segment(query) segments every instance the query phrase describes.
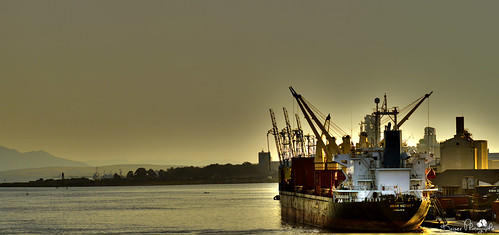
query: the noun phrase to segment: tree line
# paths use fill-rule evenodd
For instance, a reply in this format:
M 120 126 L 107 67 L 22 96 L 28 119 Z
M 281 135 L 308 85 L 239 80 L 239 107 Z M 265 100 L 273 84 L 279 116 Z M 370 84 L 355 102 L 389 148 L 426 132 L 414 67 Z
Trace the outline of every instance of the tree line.
M 192 166 L 184 167 L 175 167 L 164 170 L 156 171 L 152 169 L 139 168 L 134 171 L 129 171 L 126 176 L 122 176 L 116 173 L 110 178 L 93 180 L 86 177 L 66 179 L 47 179 L 45 180 L 41 178 L 35 181 L 15 183 L 1 183 L 0 187 L 62 187 L 85 186 L 122 186 L 145 185 L 189 184 L 218 183 L 238 183 L 261 182 L 277 182 L 277 171 L 270 172 L 268 168 L 246 162 L 240 165 L 224 164 L 226 165 L 213 164 L 203 167 L 196 167 Z
M 258 179 L 265 179 L 269 178 L 270 174 L 269 170 L 260 166 L 257 164 L 252 164 L 248 162 L 244 162 L 243 164 L 237 165 L 227 164 L 223 165 L 217 164 L 213 164 L 203 167 L 196 167 L 192 166 L 184 167 L 173 167 L 166 170 L 162 169 L 158 171 L 151 169 L 147 170 L 144 168 L 138 168 L 135 172 L 129 171 L 126 176 L 122 176 L 115 174 L 113 178 L 115 180 L 147 181 L 201 181 L 205 182 L 230 181 Z

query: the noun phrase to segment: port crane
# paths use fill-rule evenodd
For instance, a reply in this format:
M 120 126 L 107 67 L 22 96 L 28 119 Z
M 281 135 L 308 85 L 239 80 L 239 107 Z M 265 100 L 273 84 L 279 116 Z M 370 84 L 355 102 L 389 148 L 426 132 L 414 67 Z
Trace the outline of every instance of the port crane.
M 272 128 L 267 133 L 267 144 L 269 149 L 269 135 L 273 135 L 275 140 L 276 147 L 278 154 L 280 163 L 283 163 L 285 159 L 288 159 L 294 157 L 301 157 L 310 156 L 311 151 L 315 150 L 315 140 L 314 136 L 308 135 L 304 136 L 303 131 L 298 114 L 295 115 L 298 125 L 298 129 L 292 129 L 290 123 L 288 113 L 285 107 L 283 107 L 283 110 L 286 123 L 286 127 L 279 131 L 276 121 L 275 114 L 272 109 L 269 109 L 272 122 Z
M 269 109 L 271 117 L 271 119 L 273 127 L 269 132 L 273 135 L 275 140 L 278 157 L 281 166 L 283 163 L 283 157 L 281 145 L 280 134 L 277 125 L 275 117 L 275 115 L 272 109 Z
M 285 152 L 289 155 L 290 153 L 290 157 L 294 157 L 295 156 L 294 152 L 295 148 L 294 143 L 294 134 L 291 128 L 288 113 L 285 107 L 283 107 L 283 111 L 285 119 L 286 124 L 286 128 L 284 130 L 283 128 L 282 134 L 284 142 L 283 145 L 285 148 Z
M 306 155 L 305 152 L 305 144 L 303 132 L 300 120 L 298 114 L 295 114 L 295 116 L 297 123 L 297 129 L 293 130 L 293 133 L 295 138 L 294 140 L 295 152 L 298 157 L 303 157 Z

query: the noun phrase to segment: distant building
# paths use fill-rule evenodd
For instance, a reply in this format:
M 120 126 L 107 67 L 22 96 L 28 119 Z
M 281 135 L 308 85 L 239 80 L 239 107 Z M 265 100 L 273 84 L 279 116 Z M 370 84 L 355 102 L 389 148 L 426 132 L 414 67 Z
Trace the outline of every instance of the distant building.
M 279 167 L 279 161 L 272 161 L 271 158 L 270 152 L 266 152 L 262 151 L 260 153 L 259 151 L 258 163 L 261 167 L 269 169 L 269 171 L 278 171 Z
M 424 130 L 424 135 L 423 139 L 420 139 L 418 144 L 417 145 L 417 152 L 422 153 L 432 153 L 435 160 L 431 162 L 431 165 L 436 165 L 440 164 L 440 145 L 438 141 L 437 143 L 436 136 L 436 129 L 432 127 L 426 127 Z
M 258 163 L 260 167 L 268 170 L 269 172 L 271 169 L 271 163 L 270 165 L 271 159 L 270 152 L 266 152 L 262 151 L 263 152 L 259 152 L 258 159 Z
M 448 169 L 488 169 L 488 157 L 487 140 L 473 140 L 470 133 L 464 129 L 464 117 L 456 117 L 456 133 L 453 138 L 452 138 L 440 143 L 440 167 L 436 169 L 438 172 L 442 172 Z
M 488 156 L 488 168 L 491 169 L 499 169 L 499 153 L 489 153 Z
M 475 140 L 474 143 L 475 149 L 476 147 L 475 158 L 475 169 L 488 169 L 488 150 L 487 141 L 485 140 Z

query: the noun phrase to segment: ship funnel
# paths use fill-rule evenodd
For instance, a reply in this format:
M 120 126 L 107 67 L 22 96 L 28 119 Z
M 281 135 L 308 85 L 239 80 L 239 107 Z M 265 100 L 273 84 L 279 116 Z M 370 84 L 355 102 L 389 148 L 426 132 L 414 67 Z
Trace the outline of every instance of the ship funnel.
M 385 145 L 383 161 L 383 167 L 386 168 L 400 168 L 401 166 L 401 131 L 399 130 L 387 130 L 384 132 L 385 140 Z

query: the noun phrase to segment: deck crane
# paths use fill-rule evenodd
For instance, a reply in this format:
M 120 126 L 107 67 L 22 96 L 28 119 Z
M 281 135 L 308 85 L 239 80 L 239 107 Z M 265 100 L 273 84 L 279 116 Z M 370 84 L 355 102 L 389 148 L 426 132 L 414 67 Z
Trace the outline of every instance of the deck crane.
M 286 136 L 284 138 L 286 143 L 284 144 L 288 145 L 290 153 L 291 153 L 291 157 L 293 157 L 295 156 L 294 149 L 295 151 L 294 140 L 294 134 L 291 128 L 288 113 L 285 107 L 283 107 L 283 110 L 286 124 L 285 133 Z
M 299 93 L 298 95 L 295 90 L 291 86 L 289 88 L 293 96 L 296 100 L 310 127 L 314 133 L 317 138 L 317 149 L 323 149 L 326 155 L 326 169 L 330 168 L 327 164 L 331 164 L 332 169 L 338 166 L 333 161 L 333 154 L 338 154 L 338 147 L 335 143 L 335 138 L 331 136 L 322 123 L 318 119 L 315 114 L 307 104 Z M 316 162 L 316 169 L 318 166 L 317 164 L 322 156 L 315 155 L 317 159 L 313 161 Z M 328 144 L 326 145 L 321 137 L 323 133 L 326 137 L 326 139 Z M 317 129 L 316 125 L 322 132 L 320 135 Z
M 271 134 L 273 134 L 275 139 L 276 147 L 280 164 L 281 165 L 283 164 L 282 155 L 281 141 L 280 140 L 279 131 L 276 123 L 275 116 L 275 115 L 272 109 L 269 109 L 271 117 L 273 128 L 272 130 L 271 128 Z
M 387 107 L 386 94 L 385 94 L 383 103 L 380 110 L 378 106 L 380 101 L 377 97 L 375 100 L 376 106 L 376 110 L 373 114 L 375 121 L 374 120 L 375 130 L 375 134 L 374 145 L 383 144 L 384 141 L 380 141 L 381 133 L 380 127 L 381 125 L 381 120 L 382 116 L 387 115 L 391 118 L 394 124 L 393 127 L 394 130 L 399 130 L 400 126 L 404 124 L 415 111 L 423 102 L 425 100 L 433 93 L 433 91 L 417 99 L 413 103 L 402 109 L 406 109 L 415 103 L 417 104 L 402 118 L 400 122 L 397 121 L 397 117 L 400 112 L 396 107 L 391 110 L 390 111 Z M 390 123 L 387 125 L 390 126 Z
M 401 125 L 405 123 L 414 112 L 423 102 L 424 101 L 434 92 L 432 90 L 430 93 L 423 95 L 425 96 L 419 99 L 421 99 L 408 113 L 398 124 L 396 122 L 396 126 L 395 129 L 399 128 Z

